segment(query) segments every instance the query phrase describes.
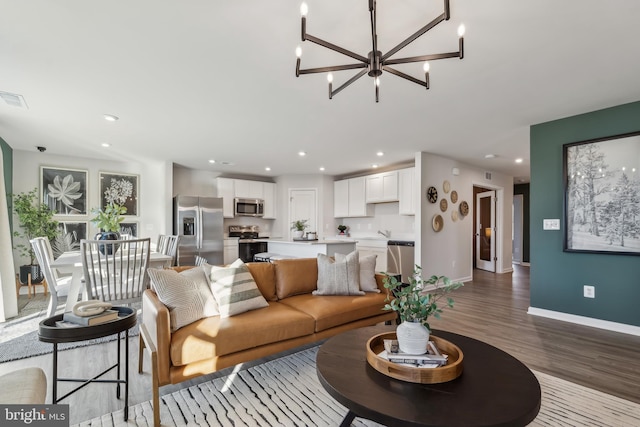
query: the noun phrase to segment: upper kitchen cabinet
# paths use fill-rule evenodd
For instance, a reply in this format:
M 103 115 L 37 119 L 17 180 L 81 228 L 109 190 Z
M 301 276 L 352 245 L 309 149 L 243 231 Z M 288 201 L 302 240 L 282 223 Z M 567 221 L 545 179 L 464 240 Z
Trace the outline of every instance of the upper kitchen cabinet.
M 242 180 L 236 179 L 235 182 L 235 197 L 241 198 L 256 199 L 264 199 L 264 193 L 263 182 L 259 181 Z
M 399 185 L 399 215 L 415 215 L 416 204 L 417 202 L 416 188 L 417 188 L 415 172 L 415 167 L 404 169 L 398 171 Z
M 336 218 L 353 217 L 363 217 L 372 215 L 372 208 L 366 205 L 365 194 L 366 184 L 365 177 L 358 177 L 334 182 L 334 215 Z
M 218 196 L 223 198 L 223 218 L 234 218 L 235 214 L 234 202 L 234 198 L 259 199 L 264 200 L 264 219 L 275 219 L 276 215 L 276 184 L 267 182 L 225 178 L 217 178 Z
M 235 186 L 234 179 L 224 178 L 217 178 L 217 185 L 218 197 L 221 197 L 223 200 L 223 218 L 234 218 L 234 208 Z
M 264 218 L 269 219 L 276 219 L 276 184 L 264 182 L 263 184 L 264 212 Z
M 390 171 L 367 176 L 366 177 L 366 203 L 372 203 L 393 202 L 398 201 L 398 171 Z

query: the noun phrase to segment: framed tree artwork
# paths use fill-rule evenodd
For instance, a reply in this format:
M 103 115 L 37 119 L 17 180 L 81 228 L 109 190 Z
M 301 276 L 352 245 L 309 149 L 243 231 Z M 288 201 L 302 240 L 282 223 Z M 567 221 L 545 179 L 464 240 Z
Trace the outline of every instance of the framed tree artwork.
M 568 252 L 585 252 L 609 254 L 640 255 L 640 132 L 567 144 L 563 145 L 563 151 L 565 191 L 564 196 L 565 229 L 564 250 Z
M 56 258 L 65 252 L 74 251 L 80 251 L 80 240 L 87 238 L 88 226 L 88 222 L 79 222 L 59 221 L 58 225 L 60 232 L 56 238 L 51 243 L 51 244 L 55 259 Z
M 87 205 L 88 171 L 82 170 L 42 166 L 40 167 L 41 196 L 41 201 L 55 212 L 55 216 L 70 216 L 87 215 Z
M 99 172 L 100 203 L 101 210 L 110 203 L 114 203 L 123 206 L 127 209 L 125 216 L 138 216 L 138 206 L 139 176 L 130 174 L 105 172 Z

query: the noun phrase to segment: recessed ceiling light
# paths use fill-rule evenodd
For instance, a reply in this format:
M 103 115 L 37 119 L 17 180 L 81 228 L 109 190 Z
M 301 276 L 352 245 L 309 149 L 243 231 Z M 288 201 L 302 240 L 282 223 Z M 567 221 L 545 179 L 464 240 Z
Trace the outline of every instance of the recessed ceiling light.
M 120 119 L 118 117 L 114 115 L 108 114 L 104 114 L 104 119 L 108 121 L 114 122 Z
M 265 171 L 271 171 L 271 168 L 269 167 L 265 167 Z
M 378 164 L 372 164 L 372 168 L 378 168 Z
M 379 150 L 376 154 L 376 155 L 381 157 L 382 156 L 384 155 L 384 152 L 380 151 Z
M 523 159 L 522 158 L 519 158 L 515 159 L 515 162 L 518 163 L 522 163 L 523 161 Z
M 220 163 L 221 165 L 230 166 L 234 165 L 234 163 L 233 162 L 225 161 L 221 161 Z
M 325 171 L 325 167 L 320 167 L 319 170 L 321 171 Z
M 102 143 L 101 146 L 107 148 L 111 146 L 111 144 L 107 143 Z
M 298 155 L 302 157 L 305 156 L 306 156 L 307 153 L 303 151 L 300 151 L 299 150 Z
M 208 162 L 211 164 L 215 164 L 217 162 L 213 159 L 210 159 Z
M 495 158 L 498 156 L 495 154 L 486 154 L 484 157 L 487 159 Z

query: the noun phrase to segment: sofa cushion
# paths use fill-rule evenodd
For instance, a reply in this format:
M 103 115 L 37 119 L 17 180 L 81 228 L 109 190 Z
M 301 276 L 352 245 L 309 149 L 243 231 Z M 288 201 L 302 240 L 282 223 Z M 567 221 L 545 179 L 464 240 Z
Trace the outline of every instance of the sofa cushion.
M 359 279 L 359 267 L 358 252 L 355 251 L 347 255 L 336 253 L 335 260 L 323 254 L 318 254 L 317 260 L 318 270 L 318 275 L 317 290 L 313 291 L 313 295 L 364 295 L 364 292 L 360 290 Z
M 383 309 L 385 302 L 386 295 L 382 293 L 367 293 L 362 296 L 318 296 L 309 294 L 290 297 L 278 302 L 282 304 L 287 305 L 311 316 L 316 320 L 315 331 L 318 332 L 351 322 L 387 313 Z
M 218 305 L 209 287 L 209 282 L 202 267 L 196 267 L 179 272 L 171 269 L 157 269 L 151 268 L 147 269 L 151 282 L 151 287 L 156 293 L 160 301 L 169 309 L 171 330 L 173 331 L 202 318 L 219 314 Z
M 278 302 L 269 302 L 268 307 L 243 313 L 234 317 L 222 318 L 218 316 L 206 318 L 187 326 L 172 334 L 170 349 L 172 364 L 178 366 L 225 355 L 263 345 L 312 334 L 314 330 L 315 320 L 308 315 Z
M 211 289 L 218 304 L 221 318 L 227 317 L 236 315 L 251 310 L 267 307 L 267 302 L 258 288 L 248 268 L 241 260 L 237 260 L 228 267 L 212 267 L 210 276 L 211 280 Z
M 278 260 L 274 263 L 276 267 L 276 293 L 279 300 L 294 295 L 305 294 L 309 294 L 316 289 L 318 274 L 316 258 L 299 258 L 297 259 L 284 259 Z
M 365 256 L 359 255 L 360 278 L 360 288 L 362 291 L 379 293 L 380 291 L 377 284 L 375 276 L 375 268 L 377 255 L 373 254 Z
M 246 264 L 258 287 L 264 297 L 267 301 L 277 301 L 276 288 L 276 284 L 275 265 L 268 262 L 255 262 Z

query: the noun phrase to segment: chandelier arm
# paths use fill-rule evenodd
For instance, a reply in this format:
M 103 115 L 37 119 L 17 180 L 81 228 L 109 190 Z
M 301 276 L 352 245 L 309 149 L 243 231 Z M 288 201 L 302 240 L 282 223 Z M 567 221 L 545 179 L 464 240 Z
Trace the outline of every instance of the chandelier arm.
M 420 62 L 451 58 L 459 58 L 459 52 L 450 52 L 448 53 L 434 54 L 403 58 L 393 59 L 384 61 L 382 65 L 392 65 L 408 63 Z
M 358 54 L 333 44 L 311 35 L 306 34 L 306 40 L 310 41 L 317 44 L 329 49 L 350 57 L 365 63 L 368 64 L 369 59 Z
M 297 74 L 308 74 L 330 72 L 337 71 L 341 71 L 355 69 L 367 68 L 367 64 L 346 64 L 348 65 L 343 65 L 322 67 L 306 69 L 299 69 Z
M 334 94 L 335 95 L 357 80 L 363 76 L 367 73 L 367 72 L 366 68 L 358 73 L 335 90 L 331 91 L 330 96 L 331 98 Z
M 424 81 L 419 80 L 411 76 L 401 72 L 397 70 L 387 66 L 382 66 L 383 70 L 402 78 L 408 80 L 424 87 L 428 88 L 427 83 Z
M 383 61 L 390 57 L 414 41 L 421 36 L 444 20 L 445 20 L 445 13 L 439 16 L 399 44 L 388 52 L 382 56 L 381 60 Z

